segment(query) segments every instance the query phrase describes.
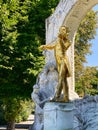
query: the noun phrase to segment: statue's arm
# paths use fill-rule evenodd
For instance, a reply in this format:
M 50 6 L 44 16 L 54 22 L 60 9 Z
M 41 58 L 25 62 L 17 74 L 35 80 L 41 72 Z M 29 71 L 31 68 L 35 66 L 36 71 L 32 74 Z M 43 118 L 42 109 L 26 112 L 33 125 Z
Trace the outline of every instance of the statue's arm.
M 50 50 L 54 49 L 55 45 L 41 45 L 39 48 L 43 50 Z
M 39 48 L 43 50 L 51 50 L 55 48 L 56 42 L 57 41 L 53 41 L 51 44 L 43 45 L 42 44 Z
M 50 50 L 54 49 L 54 45 L 41 45 L 39 48 L 43 50 Z

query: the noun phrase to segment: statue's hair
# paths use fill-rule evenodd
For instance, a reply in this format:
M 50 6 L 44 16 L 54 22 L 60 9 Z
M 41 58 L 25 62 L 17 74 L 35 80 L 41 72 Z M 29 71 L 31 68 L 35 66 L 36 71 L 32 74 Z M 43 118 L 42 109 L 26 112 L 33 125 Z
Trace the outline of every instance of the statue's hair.
M 62 26 L 59 28 L 59 32 L 61 28 L 64 27 L 65 28 L 67 33 L 69 33 L 70 32 L 68 27 L 66 26 Z
M 61 39 L 62 35 L 60 32 L 62 28 L 65 28 L 66 32 L 65 33 L 67 34 L 63 35 L 63 40 L 68 40 L 69 28 L 65 26 L 61 26 L 59 29 L 59 33 L 58 37 L 60 37 Z

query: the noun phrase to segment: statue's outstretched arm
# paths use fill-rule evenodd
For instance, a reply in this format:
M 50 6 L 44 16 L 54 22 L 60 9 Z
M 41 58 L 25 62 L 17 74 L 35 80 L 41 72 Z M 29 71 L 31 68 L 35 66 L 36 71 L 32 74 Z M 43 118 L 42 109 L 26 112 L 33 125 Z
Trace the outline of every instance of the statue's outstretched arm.
M 39 48 L 43 50 L 50 50 L 54 49 L 55 45 L 41 45 Z
M 55 45 L 56 44 L 51 45 L 49 44 L 47 45 L 41 45 L 39 48 L 43 50 L 50 50 L 54 49 Z
M 39 48 L 39 49 L 46 50 L 50 50 L 54 49 L 57 42 L 55 39 L 54 41 L 53 41 L 49 44 L 45 45 L 41 45 Z

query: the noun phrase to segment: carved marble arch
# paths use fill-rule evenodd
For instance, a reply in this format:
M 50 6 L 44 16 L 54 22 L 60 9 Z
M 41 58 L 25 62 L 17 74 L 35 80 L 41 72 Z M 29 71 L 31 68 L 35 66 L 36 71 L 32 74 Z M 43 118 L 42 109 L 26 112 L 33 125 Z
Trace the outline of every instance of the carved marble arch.
M 55 10 L 55 11 L 50 17 L 46 19 L 46 44 L 50 43 L 51 45 L 52 41 L 54 41 L 57 37 L 58 31 L 60 26 L 63 25 L 67 25 L 65 26 L 69 27 L 70 31 L 69 38 L 72 42 L 72 46 L 69 48 L 68 53 L 69 58 L 72 72 L 72 76 L 69 80 L 69 83 L 71 87 L 70 87 L 73 92 L 74 90 L 74 81 L 75 83 L 74 78 L 74 38 L 78 27 L 82 19 L 84 18 L 88 11 L 90 11 L 92 7 L 94 7 L 97 3 L 98 5 L 98 0 L 60 0 L 59 4 L 58 5 Z M 53 52 L 48 52 L 46 55 L 46 62 L 55 62 Z M 54 58 L 51 58 L 52 57 Z

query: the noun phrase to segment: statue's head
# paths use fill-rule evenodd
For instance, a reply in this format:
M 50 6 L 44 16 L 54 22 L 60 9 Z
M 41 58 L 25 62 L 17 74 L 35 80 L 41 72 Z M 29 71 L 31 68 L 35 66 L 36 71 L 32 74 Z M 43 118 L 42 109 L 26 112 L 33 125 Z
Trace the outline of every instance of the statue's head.
M 65 37 L 67 38 L 69 33 L 69 28 L 65 26 L 61 26 L 59 30 L 59 37 L 62 38 L 60 37 L 64 38 L 62 37 L 66 38 Z

